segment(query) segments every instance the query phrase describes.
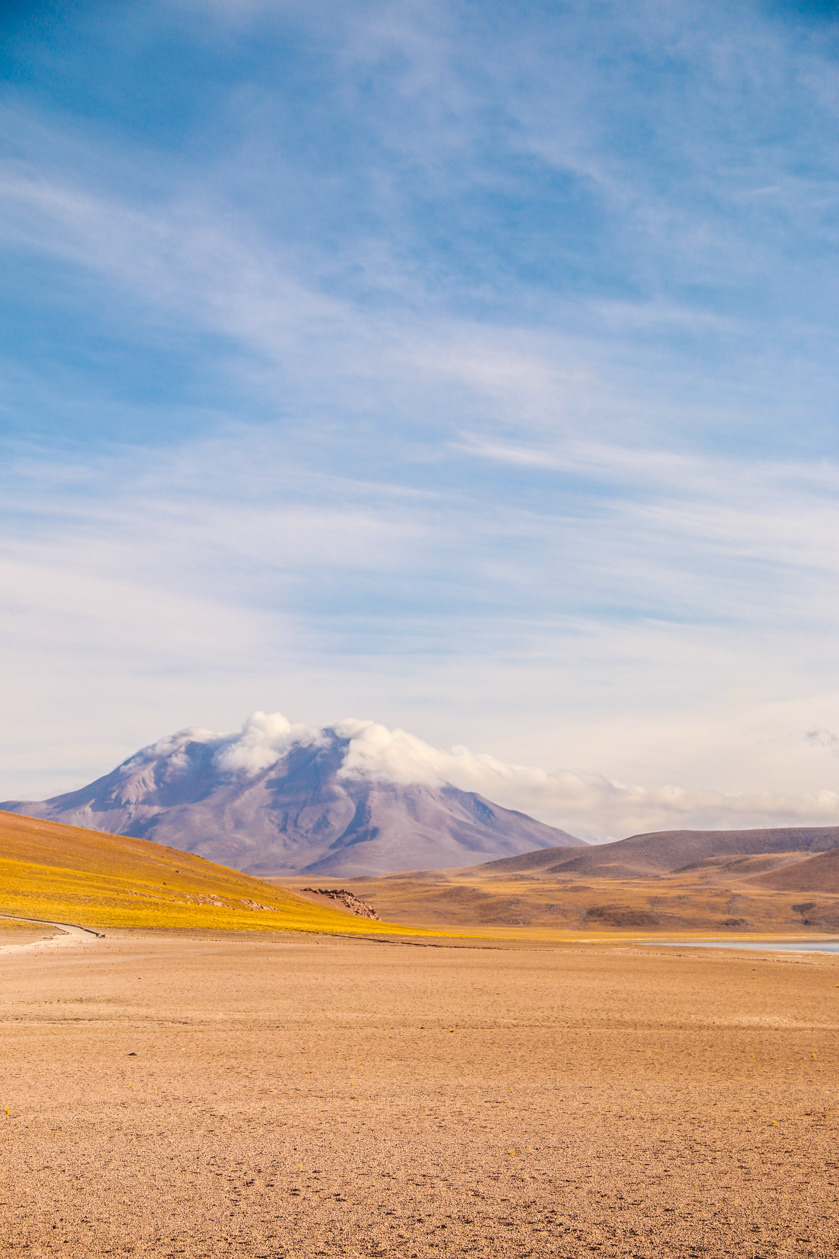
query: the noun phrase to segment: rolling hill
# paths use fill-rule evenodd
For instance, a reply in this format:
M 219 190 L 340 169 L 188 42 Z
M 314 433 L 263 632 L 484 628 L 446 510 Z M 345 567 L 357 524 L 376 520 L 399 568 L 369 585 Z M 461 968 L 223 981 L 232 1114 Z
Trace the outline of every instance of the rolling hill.
M 354 880 L 352 885 L 359 895 L 374 902 L 380 912 L 407 922 L 488 929 L 525 928 L 533 931 L 683 933 L 834 933 L 839 931 L 839 827 L 732 831 L 678 831 L 638 835 L 610 844 L 580 849 L 564 846 L 540 850 L 464 869 L 427 871 L 420 877 L 406 873 L 385 878 Z
M 4 801 L 1 810 L 152 840 L 261 877 L 300 873 L 308 876 L 378 874 L 410 868 L 469 866 L 488 858 L 523 853 L 533 849 L 585 843 L 560 830 L 443 782 L 400 781 L 377 768 L 352 769 L 348 762 L 354 739 L 353 729 L 296 730 L 267 737 L 264 729 L 272 719 L 259 715 L 262 725 L 252 719 L 238 736 L 220 736 L 201 730 L 186 730 L 139 751 L 108 774 L 77 791 L 42 801 Z
M 157 928 L 283 931 L 353 934 L 416 934 L 416 930 L 361 918 L 330 906 L 319 905 L 248 876 L 147 840 L 113 835 L 0 812 L 0 915 L 73 923 L 94 928 Z
M 543 849 L 483 864 L 483 869 L 488 873 L 624 878 L 647 877 L 684 871 L 700 863 L 724 856 L 745 856 L 757 854 L 805 853 L 825 852 L 839 847 L 839 827 L 804 827 L 739 830 L 682 830 L 640 834 L 607 844 L 591 846 L 580 852 L 561 845 L 554 849 Z
M 817 854 L 784 866 L 779 869 L 757 875 L 752 881 L 756 885 L 777 890 L 839 894 L 839 848 Z

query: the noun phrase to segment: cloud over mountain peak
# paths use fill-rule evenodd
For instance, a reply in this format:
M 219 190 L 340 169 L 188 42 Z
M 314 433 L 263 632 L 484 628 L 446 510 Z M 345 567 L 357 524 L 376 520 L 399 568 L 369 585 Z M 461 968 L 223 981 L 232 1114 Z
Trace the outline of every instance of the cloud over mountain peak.
M 839 821 L 839 792 L 828 790 L 797 794 L 778 792 L 732 792 L 667 784 L 649 787 L 618 781 L 603 775 L 515 765 L 459 745 L 441 750 L 404 730 L 349 717 L 322 728 L 291 722 L 284 714 L 256 711 L 233 733 L 221 734 L 202 728 L 187 728 L 144 747 L 109 774 L 81 790 L 38 802 L 10 801 L 0 807 L 127 834 L 144 835 L 250 871 L 274 873 L 300 869 L 349 874 L 437 865 L 462 865 L 543 846 L 568 842 L 569 833 L 596 842 L 657 830 L 832 825 Z
M 377 723 L 346 719 L 322 730 L 290 722 L 280 713 L 255 712 L 235 734 L 220 735 L 206 729 L 188 728 L 141 749 L 111 772 L 80 790 L 40 802 L 9 801 L 0 808 L 123 834 L 150 838 L 256 874 L 319 873 L 349 875 L 441 866 L 461 866 L 539 848 L 583 842 L 561 830 L 495 804 L 476 791 L 457 788 L 448 771 L 469 753 L 442 753 L 401 730 L 391 731 Z

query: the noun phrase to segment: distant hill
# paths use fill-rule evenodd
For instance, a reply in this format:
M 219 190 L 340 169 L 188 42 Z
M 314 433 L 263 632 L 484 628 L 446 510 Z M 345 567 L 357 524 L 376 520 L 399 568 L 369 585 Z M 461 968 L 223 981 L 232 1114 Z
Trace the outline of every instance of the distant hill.
M 826 852 L 822 852 L 775 871 L 760 875 L 751 880 L 752 884 L 776 890 L 839 894 L 839 847 Z
M 636 835 L 615 843 L 581 849 L 562 845 L 464 868 L 354 880 L 354 892 L 375 904 L 379 912 L 403 922 L 485 928 L 492 932 L 516 928 L 554 932 L 705 933 L 709 935 L 839 933 L 839 827 L 728 831 L 678 831 Z
M 535 850 L 522 854 L 486 862 L 474 867 L 475 872 L 505 874 L 524 874 L 537 875 L 551 871 L 566 858 L 573 858 L 577 853 L 576 846 L 566 844 Z M 609 845 L 597 846 L 608 847 Z
M 391 781 L 372 772 L 348 773 L 346 763 L 352 737 L 331 728 L 291 735 L 276 748 L 258 742 L 247 727 L 240 736 L 219 736 L 206 731 L 186 730 L 140 751 L 105 776 L 79 790 L 42 801 L 5 801 L 0 809 L 113 833 L 151 839 L 261 877 L 296 874 L 353 876 L 426 868 L 467 866 L 483 860 L 559 845 L 580 846 L 585 841 L 452 785 Z
M 502 874 L 525 873 L 533 875 L 580 875 L 585 877 L 618 878 L 647 877 L 686 870 L 704 861 L 724 855 L 746 855 L 791 852 L 826 852 L 839 847 L 839 827 L 806 827 L 715 831 L 697 830 L 667 831 L 641 834 L 607 844 L 587 847 L 583 852 L 570 850 L 567 846 L 545 849 L 483 864 L 482 869 Z
M 329 906 L 319 905 L 235 871 L 212 864 L 200 858 L 144 840 L 108 834 L 0 812 L 0 914 L 73 923 L 93 927 L 111 927 L 338 932 L 342 934 L 403 933 L 406 929 L 358 917 Z

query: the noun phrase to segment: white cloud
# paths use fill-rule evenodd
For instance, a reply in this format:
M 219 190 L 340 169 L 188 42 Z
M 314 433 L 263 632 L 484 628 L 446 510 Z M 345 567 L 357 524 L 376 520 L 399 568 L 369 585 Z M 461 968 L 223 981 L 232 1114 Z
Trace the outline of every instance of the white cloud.
M 473 791 L 507 807 L 521 810 L 589 839 L 611 839 L 649 830 L 707 827 L 711 828 L 821 824 L 839 825 L 839 792 L 827 790 L 813 793 L 726 793 L 710 790 L 689 790 L 673 785 L 650 788 L 617 782 L 601 775 L 558 772 L 502 763 L 497 758 L 456 746 L 449 752 L 438 750 L 400 729 L 392 730 L 372 722 L 347 721 L 336 723 L 335 730 L 350 741 L 340 773 L 344 777 L 403 783 L 451 784 L 463 790 Z
M 446 781 L 446 773 L 453 756 L 442 753 L 401 729 L 390 730 L 374 722 L 346 718 L 336 723 L 334 728 L 338 736 L 349 740 L 348 748 L 338 776 L 349 778 L 361 778 L 398 783 L 441 783 Z
M 33 455 L 9 461 L 2 493 L 11 526 L 0 553 L 6 601 L 0 617 L 0 683 L 18 718 L 6 731 L 3 798 L 76 787 L 158 730 L 192 720 L 225 726 L 265 696 L 325 718 L 336 709 L 371 711 L 392 726 L 410 723 L 438 747 L 454 737 L 491 748 L 506 761 L 556 764 L 626 782 L 671 781 L 806 794 L 835 784 L 835 762 L 801 737 L 808 729 L 834 727 L 836 695 L 831 670 L 836 604 L 837 471 L 833 463 L 760 464 L 576 442 L 520 443 L 511 450 L 562 478 L 543 500 L 485 502 L 463 489 L 421 491 L 334 475 L 316 477 L 284 462 L 282 442 L 256 430 L 239 429 L 233 436 L 171 449 L 165 460 L 120 450 L 70 468 Z M 611 489 L 603 499 L 575 498 L 574 481 L 598 470 Z M 469 445 L 476 466 L 506 461 L 509 449 Z M 405 742 L 403 758 L 421 763 L 428 753 Z
M 168 757 L 175 766 L 187 742 L 195 740 L 216 745 L 215 762 L 221 772 L 254 775 L 282 762 L 291 748 L 327 741 L 330 729 L 347 744 L 339 778 L 401 784 L 449 785 L 479 794 L 505 807 L 516 809 L 595 842 L 651 830 L 694 828 L 737 828 L 763 826 L 839 824 L 839 792 L 828 790 L 805 793 L 762 792 L 732 793 L 667 785 L 650 788 L 618 782 L 603 775 L 551 771 L 507 763 L 458 745 L 445 752 L 399 728 L 390 729 L 376 722 L 345 718 L 324 729 L 292 723 L 281 713 L 255 712 L 236 734 L 222 735 L 192 728 L 159 740 L 130 759 L 124 773 L 133 780 L 158 756 Z
M 280 713 L 255 712 L 245 721 L 240 734 L 228 737 L 216 755 L 216 763 L 223 772 L 242 772 L 249 775 L 254 775 L 277 763 L 292 746 L 310 744 L 318 738 L 318 731 L 301 724 L 292 724 Z
M 835 392 L 835 270 L 829 266 L 836 182 L 836 64 L 811 41 L 792 47 L 774 21 L 684 3 L 563 7 L 562 15 L 507 15 L 423 1 L 335 6 L 291 0 L 183 0 L 181 13 L 217 16 L 185 31 L 230 53 L 229 34 L 259 18 L 259 65 L 281 26 L 283 50 L 316 55 L 332 94 L 305 108 L 236 53 L 231 97 L 211 87 L 218 143 L 170 146 L 151 126 L 145 142 L 44 97 L 13 93 L 3 110 L 7 156 L 0 167 L 3 243 L 23 255 L 8 287 L 40 313 L 18 408 L 29 431 L 72 410 L 81 431 L 119 436 L 122 397 L 146 448 L 33 451 L 36 472 L 4 456 L 0 686 L 11 714 L 0 755 L 10 796 L 30 774 L 45 791 L 189 718 L 227 728 L 249 704 L 290 703 L 307 712 L 366 711 L 445 743 L 457 735 L 508 758 L 574 766 L 575 774 L 541 777 L 462 752 L 439 753 L 407 735 L 355 738 L 352 756 L 398 773 L 455 773 L 572 824 L 579 799 L 603 827 L 677 814 L 682 805 L 618 782 L 694 781 L 783 789 L 780 808 L 820 810 L 819 782 L 833 783 L 829 750 L 799 732 L 834 726 L 839 478 L 829 448 Z M 168 392 L 166 370 L 139 389 L 118 370 L 97 389 L 96 366 L 111 358 L 153 378 L 161 345 L 192 375 L 231 388 Z M 695 809 L 777 808 L 770 793 L 678 797 Z M 184 411 L 213 402 L 196 425 L 216 438 L 174 445 Z M 239 747 L 243 767 L 273 753 L 286 736 L 278 730 Z M 546 221 L 554 225 L 543 258 L 513 256 Z M 61 369 L 50 377 L 40 317 L 53 317 Z M 77 354 L 66 337 L 93 315 L 103 332 Z M 549 185 L 568 184 L 570 201 L 530 202 Z M 333 122 L 345 127 L 349 146 L 332 162 Z M 173 5 L 148 10 L 164 30 Z M 225 409 L 254 422 L 225 428 Z M 295 46 L 299 21 L 316 37 Z

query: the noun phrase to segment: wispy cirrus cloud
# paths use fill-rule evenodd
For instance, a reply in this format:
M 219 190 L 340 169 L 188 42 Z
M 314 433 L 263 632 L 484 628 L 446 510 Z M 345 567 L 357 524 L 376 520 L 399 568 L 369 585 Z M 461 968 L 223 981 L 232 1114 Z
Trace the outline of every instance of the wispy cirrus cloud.
M 51 789 L 102 765 L 104 746 L 122 751 L 186 721 L 219 724 L 273 702 L 317 721 L 343 708 L 414 728 L 436 747 L 458 739 L 589 782 L 678 783 L 696 817 L 711 817 L 700 794 L 803 801 L 818 819 L 836 767 L 806 730 L 833 728 L 837 470 L 834 413 L 838 76 L 827 33 L 757 5 L 532 6 L 525 14 L 500 5 L 184 3 L 136 5 L 130 21 L 104 6 L 76 6 L 49 46 L 25 21 L 14 28 L 2 120 L 6 154 L 0 165 L 0 243 L 7 263 L 2 557 L 10 591 L 1 656 L 10 703 L 31 724 L 8 723 L 8 763 Z M 44 772 L 38 733 L 48 717 L 56 747 Z M 612 806 L 585 796 L 605 828 Z M 646 795 L 638 819 L 665 806 Z

